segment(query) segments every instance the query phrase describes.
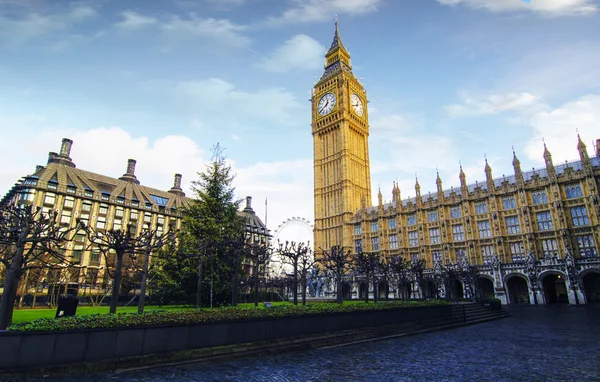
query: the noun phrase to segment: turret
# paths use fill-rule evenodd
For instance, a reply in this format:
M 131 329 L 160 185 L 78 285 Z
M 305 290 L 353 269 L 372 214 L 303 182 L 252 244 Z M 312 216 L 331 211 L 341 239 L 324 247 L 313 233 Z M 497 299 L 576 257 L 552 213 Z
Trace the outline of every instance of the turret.
M 524 187 L 524 179 L 519 159 L 516 156 L 516 154 L 513 147 L 513 163 L 512 161 L 515 176 L 515 180 L 517 185 L 520 189 Z
M 463 170 L 462 165 L 463 164 L 459 164 L 460 168 L 459 177 L 461 185 L 461 193 L 464 199 L 465 198 L 468 196 L 468 187 L 466 181 L 466 176 Z
M 380 188 L 379 187 L 378 198 L 378 204 L 380 207 L 383 206 L 383 198 L 382 193 Z
M 495 189 L 495 185 L 493 180 L 492 171 L 492 170 L 488 162 L 487 157 L 485 159 L 485 169 L 486 179 L 488 191 L 493 192 Z
M 422 201 L 421 194 L 421 187 L 418 181 L 418 178 L 416 177 L 415 189 L 416 195 L 416 203 L 418 207 L 421 206 Z
M 578 144 L 577 146 L 579 154 L 583 169 L 586 174 L 589 174 L 593 172 L 590 160 L 587 152 L 587 148 L 586 146 L 581 139 L 581 138 L 578 132 L 577 137 L 578 135 Z
M 550 180 L 556 180 L 556 173 L 555 168 L 552 161 L 552 157 L 544 141 L 544 154 L 543 154 L 547 172 L 549 181 Z

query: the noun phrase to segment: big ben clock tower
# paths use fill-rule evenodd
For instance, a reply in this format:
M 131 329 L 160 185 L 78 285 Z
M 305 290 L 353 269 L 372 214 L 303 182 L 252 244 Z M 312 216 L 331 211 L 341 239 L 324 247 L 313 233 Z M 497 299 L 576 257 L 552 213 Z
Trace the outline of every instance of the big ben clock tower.
M 346 250 L 352 249 L 352 226 L 347 224 L 362 205 L 371 206 L 371 190 L 368 142 L 369 131 L 367 99 L 365 89 L 353 74 L 349 54 L 341 40 L 336 21 L 333 41 L 326 55 L 324 73 L 314 87 L 312 99 L 312 130 L 314 150 L 314 204 L 315 214 L 314 237 L 314 247 L 318 257 L 321 248 L 327 250 L 333 246 L 340 245 Z

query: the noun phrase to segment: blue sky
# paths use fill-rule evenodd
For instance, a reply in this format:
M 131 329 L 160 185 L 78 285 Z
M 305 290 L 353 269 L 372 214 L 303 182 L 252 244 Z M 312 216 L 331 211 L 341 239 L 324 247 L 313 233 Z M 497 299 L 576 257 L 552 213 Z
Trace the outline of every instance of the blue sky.
M 460 161 L 470 182 L 484 180 L 484 154 L 489 160 L 495 177 L 512 174 L 512 146 L 526 169 L 542 166 L 543 137 L 556 163 L 576 159 L 577 130 L 592 154 L 592 142 L 600 137 L 600 3 L 595 0 L 479 0 L 105 0 L 75 2 L 59 0 L 0 0 L 0 188 L 6 190 L 20 177 L 33 171 L 36 164 L 45 164 L 47 151 L 59 151 L 62 136 L 75 140 L 71 156 L 78 167 L 118 177 L 125 171 L 127 158 L 137 159 L 137 177 L 146 185 L 168 190 L 177 171 L 183 174 L 186 185 L 202 170 L 216 141 L 224 147 L 237 175 L 235 183 L 239 196 L 253 195 L 255 211 L 264 217 L 264 199 L 269 198 L 268 226 L 272 229 L 291 215 L 313 219 L 312 137 L 310 127 L 310 89 L 323 68 L 325 51 L 332 39 L 335 15 L 339 17 L 341 38 L 352 55 L 354 73 L 362 79 L 370 100 L 370 144 L 373 193 L 381 187 L 385 200 L 391 200 L 392 181 L 399 181 L 403 198 L 413 196 L 415 172 L 424 193 L 434 190 L 437 169 L 445 187 L 457 186 Z

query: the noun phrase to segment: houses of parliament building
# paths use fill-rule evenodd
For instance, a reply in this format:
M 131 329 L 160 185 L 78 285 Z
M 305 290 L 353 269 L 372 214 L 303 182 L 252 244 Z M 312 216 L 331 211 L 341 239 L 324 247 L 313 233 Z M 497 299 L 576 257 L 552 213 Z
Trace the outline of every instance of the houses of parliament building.
M 380 190 L 376 204 L 372 205 L 368 140 L 369 134 L 367 93 L 353 73 L 349 54 L 342 42 L 336 21 L 334 39 L 326 55 L 325 71 L 314 87 L 312 98 L 312 130 L 314 149 L 314 202 L 315 214 L 314 237 L 315 248 L 328 249 L 338 244 L 351 253 L 375 252 L 384 257 L 399 255 L 410 261 L 424 260 L 428 268 L 424 274 L 431 274 L 443 267 L 479 266 L 478 289 L 485 295 L 498 298 L 505 304 L 521 303 L 544 304 L 559 302 L 582 304 L 600 301 L 600 221 L 600 139 L 593 156 L 589 156 L 586 146 L 579 137 L 576 145 L 580 161 L 554 165 L 549 148 L 544 145 L 545 168 L 523 172 L 519 159 L 513 155 L 514 175 L 495 179 L 486 159 L 485 180 L 469 184 L 464 173 L 460 167 L 460 188 L 444 189 L 438 173 L 436 191 L 423 196 L 418 181 L 415 186 L 416 197 L 403 199 L 398 185 L 393 185 L 391 203 L 384 203 Z M 455 289 L 460 296 L 467 297 L 462 281 L 456 280 Z M 414 296 L 427 297 L 425 291 L 413 290 Z M 348 296 L 359 295 L 355 284 Z

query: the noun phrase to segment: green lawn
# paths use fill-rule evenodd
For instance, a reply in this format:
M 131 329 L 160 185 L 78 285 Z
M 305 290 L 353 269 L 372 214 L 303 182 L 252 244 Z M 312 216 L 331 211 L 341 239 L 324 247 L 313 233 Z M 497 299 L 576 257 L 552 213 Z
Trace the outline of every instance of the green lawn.
M 13 324 L 30 321 L 42 318 L 54 318 L 56 313 L 56 309 L 29 309 L 26 308 L 22 309 L 15 309 L 13 315 Z M 109 314 L 109 306 L 92 307 L 85 306 L 78 306 L 76 314 L 78 315 L 101 314 Z M 192 309 L 189 307 L 178 305 L 180 306 L 146 306 L 144 311 L 157 310 L 179 310 Z M 128 313 L 137 312 L 137 306 L 120 307 L 120 305 L 117 309 L 117 313 Z
M 32 309 L 24 308 L 22 309 L 15 309 L 13 315 L 13 324 L 31 321 L 42 318 L 54 318 L 56 313 L 56 308 L 52 309 Z M 109 314 L 109 306 L 92 307 L 87 306 L 78 306 L 76 315 L 105 314 Z M 194 309 L 190 306 L 174 305 L 176 306 L 146 306 L 144 311 L 159 310 L 171 310 L 175 311 L 179 310 Z M 137 312 L 137 306 L 131 306 L 125 307 L 119 306 L 116 313 L 132 313 Z M 353 300 L 349 301 L 344 301 L 344 305 L 360 305 L 365 303 L 361 300 Z M 237 306 L 243 309 L 250 309 L 254 308 L 254 303 L 241 303 Z M 273 302 L 272 305 L 275 306 L 292 304 L 286 301 L 284 302 Z M 307 304 L 331 304 L 335 302 L 313 302 L 307 301 Z M 260 301 L 258 308 L 264 308 L 264 303 Z M 384 300 L 379 303 L 385 303 Z M 301 305 L 301 300 L 298 304 Z M 372 304 L 371 300 L 369 303 Z

